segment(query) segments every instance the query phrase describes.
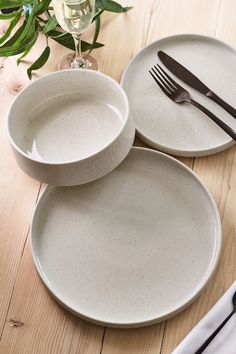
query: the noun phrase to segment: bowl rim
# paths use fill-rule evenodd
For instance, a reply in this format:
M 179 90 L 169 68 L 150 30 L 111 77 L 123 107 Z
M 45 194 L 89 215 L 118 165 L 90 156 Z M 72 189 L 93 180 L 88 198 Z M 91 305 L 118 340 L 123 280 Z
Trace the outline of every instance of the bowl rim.
M 28 160 L 36 163 L 42 165 L 49 166 L 51 165 L 56 166 L 60 166 L 73 164 L 83 162 L 90 159 L 95 157 L 100 154 L 115 142 L 119 137 L 125 128 L 127 124 L 128 120 L 130 116 L 130 107 L 128 98 L 126 93 L 123 88 L 116 80 L 109 76 L 101 72 L 87 69 L 66 69 L 47 74 L 39 78 L 32 82 L 28 85 L 16 96 L 11 105 L 8 111 L 7 116 L 7 132 L 8 138 L 13 148 L 21 155 Z M 31 89 L 31 86 L 36 84 L 38 85 L 42 82 L 46 81 L 55 76 L 59 76 L 68 75 L 65 73 L 73 73 L 77 76 L 77 73 L 81 74 L 98 76 L 102 78 L 111 82 L 121 93 L 123 97 L 125 105 L 125 112 L 123 116 L 121 128 L 117 132 L 114 138 L 106 145 L 101 149 L 90 155 L 86 157 L 79 159 L 57 162 L 53 161 L 39 160 L 29 155 L 25 152 L 17 145 L 11 132 L 10 125 L 12 111 L 15 104 L 25 93 L 27 91 Z

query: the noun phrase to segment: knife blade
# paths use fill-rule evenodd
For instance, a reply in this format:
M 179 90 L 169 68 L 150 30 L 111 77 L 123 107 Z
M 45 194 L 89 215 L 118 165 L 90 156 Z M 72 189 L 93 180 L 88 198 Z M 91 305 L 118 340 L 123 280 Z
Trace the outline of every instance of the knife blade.
M 158 51 L 158 56 L 160 60 L 165 66 L 168 69 L 178 78 L 199 92 L 206 96 L 212 100 L 224 109 L 235 118 L 236 118 L 236 109 L 230 105 L 217 95 L 209 88 L 199 79 L 191 72 L 181 64 L 164 52 L 162 51 Z

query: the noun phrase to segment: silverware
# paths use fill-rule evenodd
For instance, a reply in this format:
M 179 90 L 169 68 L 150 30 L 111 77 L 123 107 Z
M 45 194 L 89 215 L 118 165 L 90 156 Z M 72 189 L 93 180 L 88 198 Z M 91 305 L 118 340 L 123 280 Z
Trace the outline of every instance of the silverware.
M 177 103 L 182 103 L 187 102 L 195 106 L 209 117 L 229 135 L 236 141 L 236 131 L 229 126 L 216 116 L 210 111 L 199 103 L 192 99 L 188 91 L 174 81 L 161 67 L 157 64 L 149 71 L 153 78 L 159 86 L 164 93 L 172 100 Z
M 233 310 L 232 311 L 226 318 L 217 328 L 210 336 L 201 346 L 195 353 L 196 354 L 201 354 L 215 337 L 219 332 L 225 325 L 232 316 L 235 312 L 236 314 L 236 292 L 235 292 L 232 299 L 233 306 Z
M 177 77 L 190 86 L 211 99 L 219 105 L 229 113 L 235 118 L 236 118 L 236 109 L 231 106 L 218 96 L 202 82 L 192 73 L 182 65 L 179 63 L 174 59 L 162 51 L 158 51 L 158 56 L 161 61 L 165 66 L 167 68 Z

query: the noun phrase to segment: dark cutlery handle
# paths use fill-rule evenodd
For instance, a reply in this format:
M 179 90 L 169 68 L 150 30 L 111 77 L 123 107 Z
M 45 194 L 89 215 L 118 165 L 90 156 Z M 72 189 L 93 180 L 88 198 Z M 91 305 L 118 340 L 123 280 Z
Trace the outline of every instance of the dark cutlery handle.
M 235 118 L 236 118 L 236 109 L 230 105 L 221 98 L 214 93 L 215 92 L 210 91 L 205 95 L 211 99 L 224 109 Z
M 229 135 L 233 138 L 234 141 L 236 141 L 236 131 L 229 126 L 216 116 L 210 111 L 199 103 L 192 99 L 191 98 L 188 102 L 192 104 L 204 113 L 210 118 L 219 126 Z
M 211 335 L 202 345 L 194 354 L 201 354 L 206 348 L 215 337 L 225 325 L 232 316 L 234 313 L 234 309 L 227 317 Z

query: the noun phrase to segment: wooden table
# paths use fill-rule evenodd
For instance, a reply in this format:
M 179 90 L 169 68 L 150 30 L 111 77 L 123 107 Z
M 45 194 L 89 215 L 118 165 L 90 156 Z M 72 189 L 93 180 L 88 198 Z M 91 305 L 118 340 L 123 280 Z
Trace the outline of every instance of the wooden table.
M 162 323 L 146 328 L 124 330 L 104 328 L 82 321 L 60 307 L 49 295 L 36 274 L 28 244 L 28 231 L 35 204 L 44 186 L 26 175 L 16 165 L 7 140 L 5 124 L 7 111 L 16 94 L 29 82 L 25 73 L 26 65 L 22 64 L 17 69 L 14 58 L 8 58 L 0 70 L 0 157 L 0 302 L 0 354 L 16 353 L 43 354 L 89 353 L 94 354 L 156 353 L 169 354 L 192 328 L 220 297 L 236 277 L 236 148 L 232 147 L 224 152 L 209 157 L 190 159 L 181 159 L 193 169 L 207 185 L 219 208 L 223 227 L 223 247 L 219 265 L 215 274 L 200 297 L 182 313 Z M 105 47 L 93 52 L 100 64 L 101 71 L 119 80 L 125 67 L 132 57 L 144 46 L 159 38 L 178 33 L 198 33 L 216 37 L 236 47 L 236 0 L 127 0 L 122 3 L 135 7 L 126 15 L 104 14 L 102 29 L 99 40 L 106 43 Z M 34 78 L 55 70 L 57 62 L 66 51 L 54 44 L 49 63 Z M 40 40 L 38 45 L 27 58 L 29 62 L 38 56 L 45 39 Z M 1 23 L 1 30 L 5 26 Z

